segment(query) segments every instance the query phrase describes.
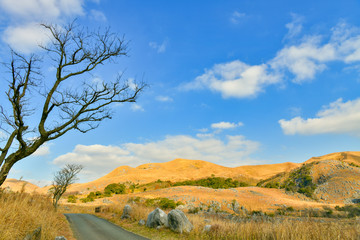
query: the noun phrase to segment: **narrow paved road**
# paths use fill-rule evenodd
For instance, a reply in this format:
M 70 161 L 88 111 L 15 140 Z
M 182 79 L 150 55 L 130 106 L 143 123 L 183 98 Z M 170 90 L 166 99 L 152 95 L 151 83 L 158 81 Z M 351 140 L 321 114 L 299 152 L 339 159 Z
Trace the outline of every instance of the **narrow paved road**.
M 142 237 L 133 233 L 129 232 L 118 226 L 112 223 L 105 220 L 89 214 L 64 214 L 69 222 L 74 233 L 75 238 L 78 240 L 139 240 L 146 240 L 147 238 Z

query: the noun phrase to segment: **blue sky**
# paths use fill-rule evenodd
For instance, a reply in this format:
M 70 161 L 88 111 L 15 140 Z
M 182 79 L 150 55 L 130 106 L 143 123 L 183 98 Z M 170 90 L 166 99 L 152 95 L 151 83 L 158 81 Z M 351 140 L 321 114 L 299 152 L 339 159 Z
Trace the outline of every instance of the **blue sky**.
M 109 27 L 129 40 L 129 56 L 95 70 L 89 80 L 99 79 L 103 81 L 110 80 L 125 69 L 124 78 L 143 80 L 150 85 L 136 103 L 113 106 L 114 114 L 113 119 L 103 122 L 99 128 L 87 134 L 74 132 L 47 144 L 34 155 L 17 163 L 8 177 L 28 179 L 40 185 L 51 181 L 53 173 L 67 163 L 80 163 L 86 166 L 79 181 L 83 182 L 95 179 L 122 165 L 137 166 L 144 163 L 169 161 L 177 158 L 200 159 L 227 166 L 288 162 L 302 162 L 311 157 L 339 151 L 359 151 L 360 121 L 360 20 L 358 16 L 360 5 L 359 1 L 302 1 L 298 2 L 280 1 L 174 1 L 47 0 L 20 0 L 15 3 L 9 0 L 0 0 L 0 29 L 1 33 L 0 60 L 7 61 L 9 46 L 25 54 L 33 52 L 41 54 L 35 44 L 46 40 L 37 23 L 45 21 L 62 24 L 77 18 L 79 24 L 90 28 Z M 53 73 L 49 65 L 44 74 L 49 77 Z M 0 87 L 5 89 L 3 69 Z M 0 100 L 5 101 L 2 88 Z

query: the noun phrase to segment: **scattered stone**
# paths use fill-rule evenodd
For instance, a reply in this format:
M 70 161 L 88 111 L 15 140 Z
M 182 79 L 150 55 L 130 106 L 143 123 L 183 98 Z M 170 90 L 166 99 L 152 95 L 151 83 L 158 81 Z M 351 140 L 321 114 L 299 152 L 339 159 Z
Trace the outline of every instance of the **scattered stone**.
M 70 208 L 67 206 L 65 206 L 64 209 L 66 211 L 70 211 Z
M 212 225 L 205 225 L 203 231 L 206 232 L 210 232 Z
M 112 201 L 110 201 L 110 200 L 105 198 L 105 199 L 102 200 L 104 204 L 105 203 L 112 203 Z
M 146 226 L 152 228 L 157 228 L 158 226 L 162 226 L 167 225 L 167 217 L 166 213 L 162 210 L 158 208 L 157 208 L 149 214 L 147 219 Z
M 54 240 L 68 240 L 63 236 L 58 236 L 54 238 L 56 239 Z
M 167 217 L 168 219 L 168 225 L 170 228 L 172 230 L 176 232 L 182 233 L 185 232 L 189 233 L 193 228 L 193 226 L 188 219 L 185 214 L 181 211 L 177 209 L 175 209 L 170 211 Z
M 131 215 L 132 210 L 130 205 L 125 205 L 124 210 L 123 208 L 123 213 L 121 217 L 121 219 L 126 219 L 130 218 L 130 213 Z
M 210 223 L 211 222 L 210 219 L 204 219 L 205 224 L 206 223 Z
M 145 220 L 141 219 L 140 221 L 139 219 L 138 225 L 143 226 L 145 225 Z
M 239 203 L 235 200 L 236 201 L 233 201 L 231 205 L 232 205 L 232 209 L 234 212 L 239 214 L 240 212 L 240 207 Z

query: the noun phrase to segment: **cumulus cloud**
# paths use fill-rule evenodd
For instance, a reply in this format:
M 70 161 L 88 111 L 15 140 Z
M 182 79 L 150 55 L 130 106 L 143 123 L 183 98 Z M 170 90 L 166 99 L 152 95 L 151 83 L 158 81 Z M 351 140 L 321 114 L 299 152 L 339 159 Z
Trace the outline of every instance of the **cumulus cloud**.
M 320 38 L 318 37 L 309 37 L 300 44 L 291 46 L 284 47 L 281 51 L 279 51 L 274 59 L 270 61 L 271 67 L 276 70 L 284 69 L 292 73 L 295 77 L 293 81 L 299 83 L 300 83 L 306 80 L 311 80 L 315 77 L 316 73 L 323 71 L 326 67 L 325 63 L 331 61 L 336 60 L 336 50 L 332 44 L 321 45 Z
M 360 135 L 360 98 L 355 100 L 344 102 L 341 98 L 336 101 L 331 103 L 327 106 L 324 106 L 323 109 L 318 112 L 314 118 L 310 118 L 304 119 L 301 117 L 296 117 L 290 120 L 286 120 L 282 119 L 278 121 L 284 133 L 288 135 L 302 134 L 303 135 L 324 134 L 326 133 L 341 134 L 345 133 L 350 134 Z
M 14 18 L 19 18 L 27 20 L 54 20 L 58 19 L 62 15 L 80 15 L 84 14 L 83 7 L 84 0 L 19 0 L 15 1 L 9 0 L 0 0 L 0 5 L 2 8 L 4 10 Z
M 26 53 L 30 53 L 34 51 L 39 45 L 46 45 L 50 39 L 47 35 L 45 29 L 41 27 L 38 23 L 28 23 L 28 24 L 16 27 L 10 26 L 4 31 L 3 36 L 3 40 L 8 44 L 14 49 L 19 52 Z
M 214 129 L 222 129 L 220 130 L 227 129 L 232 129 L 238 127 L 243 126 L 243 123 L 242 122 L 236 123 L 227 122 L 221 121 L 223 122 L 215 123 L 211 124 L 211 127 Z
M 140 144 L 138 143 L 127 143 L 120 146 L 114 146 L 92 145 L 87 146 L 78 144 L 72 152 L 57 157 L 52 163 L 62 166 L 68 163 L 76 163 L 85 165 L 84 173 L 86 173 L 88 178 L 92 180 L 110 172 L 110 171 L 119 166 L 126 165 L 134 167 L 144 163 L 155 162 L 166 162 L 176 158 L 197 159 L 208 161 L 227 166 L 237 166 L 251 163 L 250 155 L 259 149 L 259 142 L 251 141 L 240 135 L 232 136 L 227 136 L 225 140 L 218 139 L 213 137 L 203 138 L 180 135 L 175 136 L 168 136 L 164 139 L 159 141 Z
M 286 46 L 278 52 L 274 59 L 270 60 L 269 63 L 274 71 L 284 70 L 289 72 L 294 75 L 293 81 L 297 83 L 313 80 L 317 74 L 325 70 L 329 62 L 339 61 L 348 64 L 355 62 L 360 61 L 360 30 L 347 24 L 346 22 L 340 21 L 336 26 L 331 29 L 329 39 L 324 42 L 324 36 L 316 35 L 304 36 L 299 44 Z
M 185 90 L 204 89 L 208 89 L 214 92 L 219 92 L 225 98 L 243 98 L 256 97 L 259 93 L 264 92 L 265 88 L 271 85 L 282 83 L 286 78 L 290 78 L 293 82 L 298 84 L 315 79 L 316 75 L 327 69 L 329 63 L 337 61 L 347 64 L 352 64 L 360 62 L 360 29 L 350 26 L 346 22 L 341 21 L 334 27 L 330 31 L 328 37 L 314 34 L 314 35 L 299 36 L 302 29 L 302 17 L 297 15 L 293 15 L 293 21 L 285 26 L 290 30 L 284 39 L 297 37 L 296 41 L 292 41 L 291 44 L 287 44 L 281 49 L 276 54 L 273 58 L 262 64 L 258 65 L 249 65 L 239 60 L 235 60 L 231 62 L 216 64 L 210 69 L 205 69 L 203 74 L 197 77 L 192 81 L 180 87 Z
M 44 45 L 50 40 L 45 34 L 39 25 L 39 22 L 48 22 L 55 23 L 60 22 L 68 17 L 80 16 L 84 14 L 83 4 L 84 6 L 84 0 L 20 0 L 16 1 L 6 0 L 0 0 L 0 6 L 3 12 L 7 14 L 10 21 L 10 23 L 4 31 L 2 35 L 2 39 L 15 50 L 22 53 L 29 53 L 34 51 L 40 43 Z
M 227 63 L 214 65 L 211 69 L 207 69 L 204 74 L 197 77 L 194 81 L 187 84 L 183 87 L 185 90 L 194 89 L 199 89 L 208 88 L 215 92 L 220 92 L 224 98 L 228 98 L 232 97 L 239 98 L 245 98 L 254 97 L 261 92 L 264 91 L 265 86 L 277 83 L 280 81 L 279 75 L 272 74 L 268 72 L 268 66 L 265 64 L 252 66 L 238 60 Z

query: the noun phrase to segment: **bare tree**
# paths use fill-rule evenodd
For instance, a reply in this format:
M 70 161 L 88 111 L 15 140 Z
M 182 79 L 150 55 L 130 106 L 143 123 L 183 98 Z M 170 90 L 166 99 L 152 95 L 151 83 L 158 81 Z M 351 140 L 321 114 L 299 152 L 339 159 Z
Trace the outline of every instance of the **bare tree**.
M 5 180 L 10 170 L 15 163 L 34 153 L 40 146 L 49 141 L 59 138 L 71 130 L 75 130 L 85 133 L 98 127 L 102 120 L 111 118 L 112 114 L 110 106 L 115 103 L 134 102 L 146 86 L 146 83 L 135 83 L 122 80 L 121 74 L 113 81 L 94 82 L 90 73 L 99 66 L 112 61 L 121 56 L 127 56 L 127 45 L 124 39 L 108 30 L 91 32 L 72 23 L 65 26 L 44 24 L 40 25 L 47 31 L 51 40 L 50 44 L 41 46 L 43 55 L 39 56 L 34 55 L 24 56 L 12 51 L 11 63 L 5 64 L 9 74 L 8 87 L 6 93 L 7 103 L 0 103 L 0 138 L 5 132 L 6 137 L 0 141 L 0 187 Z M 44 77 L 40 67 L 42 63 L 52 62 L 56 70 L 53 77 Z M 87 80 L 81 82 L 81 78 L 88 76 Z M 40 107 L 37 100 L 41 99 Z
M 52 185 L 51 191 L 53 196 L 53 205 L 57 210 L 58 202 L 61 197 L 66 191 L 69 185 L 73 184 L 77 179 L 77 174 L 83 169 L 83 165 L 73 164 L 67 164 L 66 166 L 59 171 L 55 173 L 54 178 Z

